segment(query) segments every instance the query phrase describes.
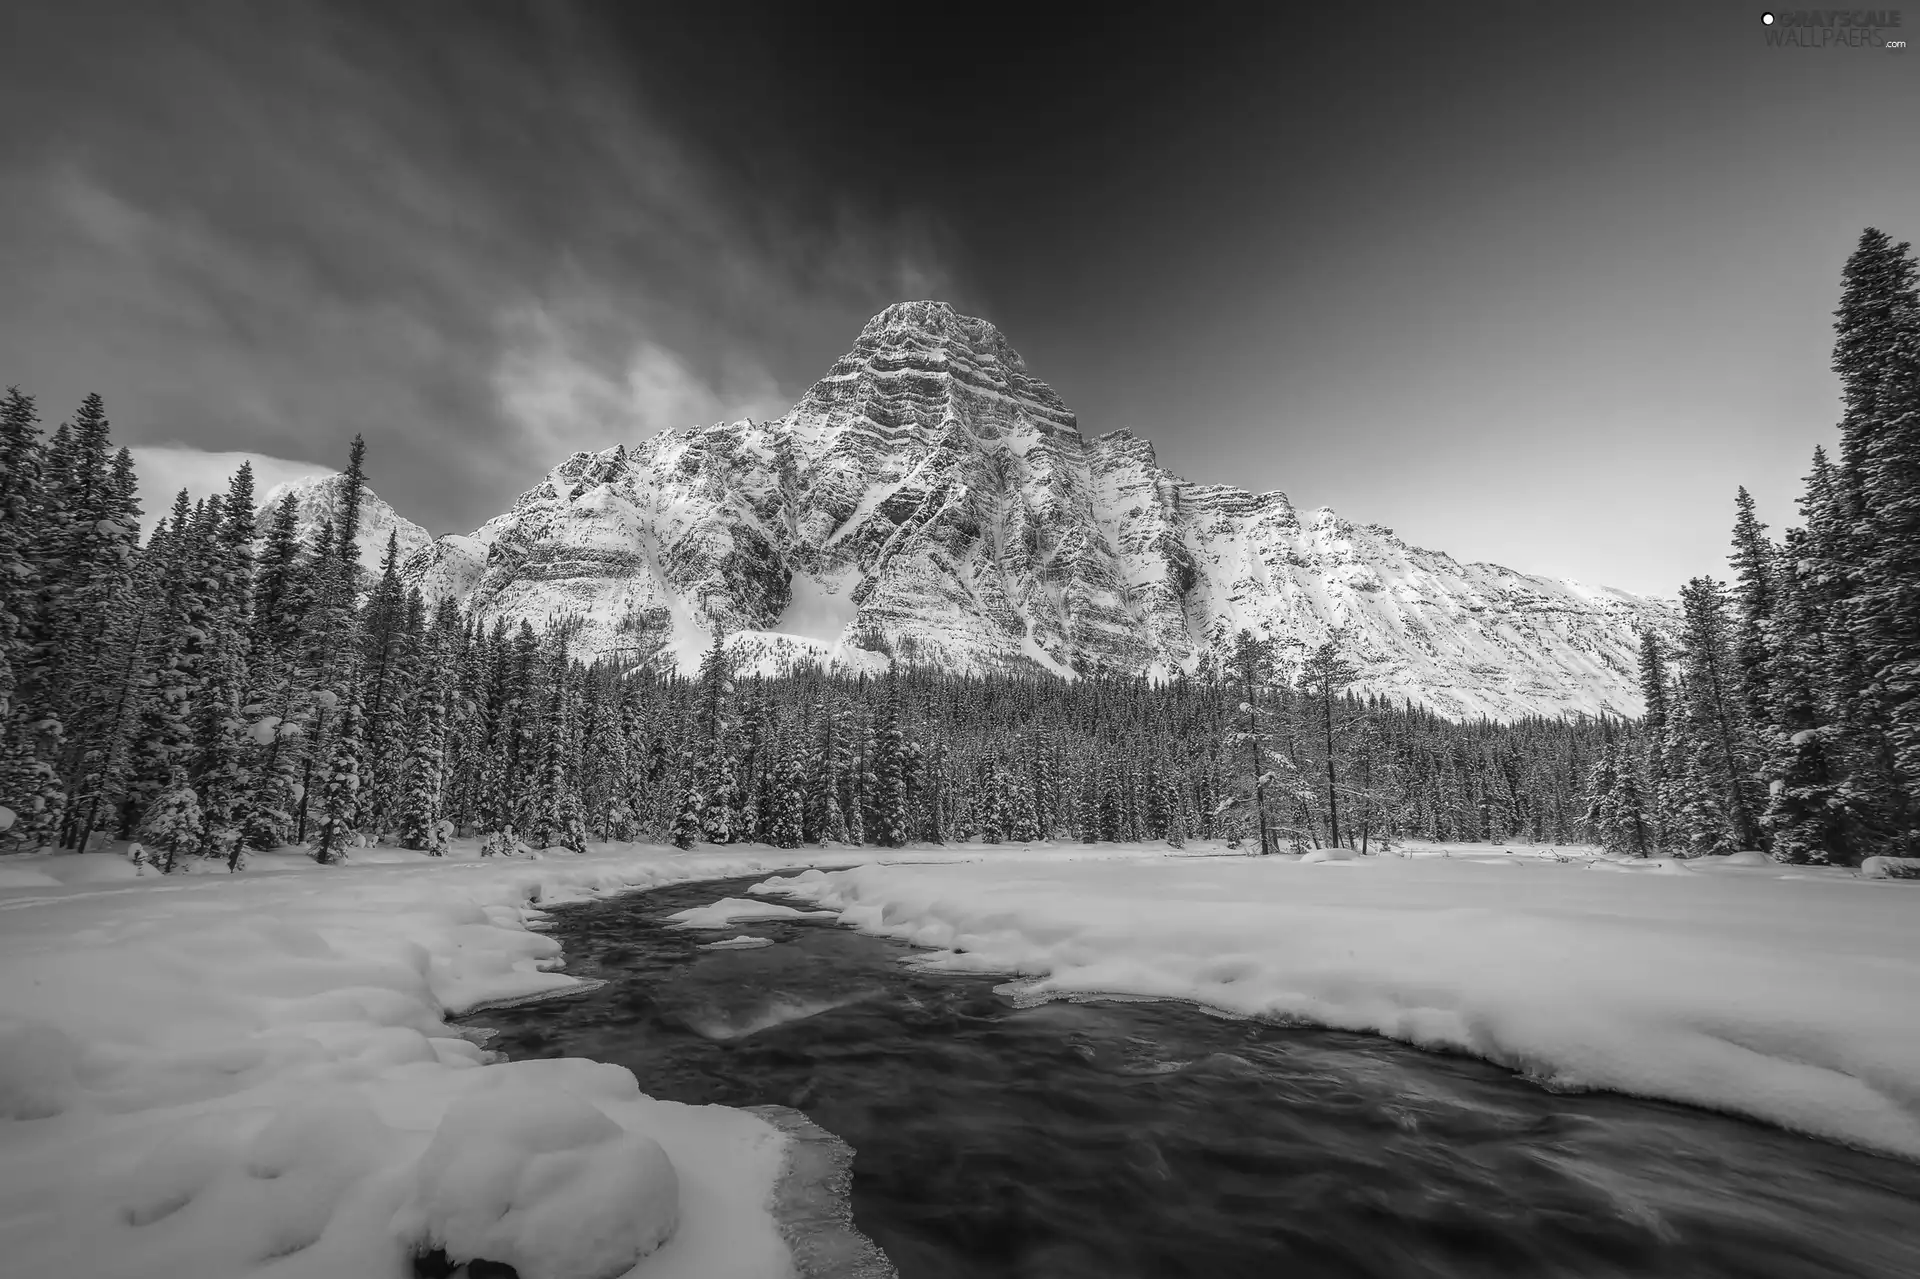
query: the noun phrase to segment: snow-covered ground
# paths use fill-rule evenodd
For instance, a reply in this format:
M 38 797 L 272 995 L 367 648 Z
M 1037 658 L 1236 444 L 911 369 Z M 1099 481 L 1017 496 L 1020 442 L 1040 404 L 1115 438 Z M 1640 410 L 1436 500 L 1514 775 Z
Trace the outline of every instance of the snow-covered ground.
M 390 848 L 355 849 L 349 866 L 319 867 L 297 851 L 256 857 L 239 875 L 200 867 L 165 877 L 114 854 L 9 856 L 0 862 L 0 1276 L 404 1279 L 416 1244 L 514 1264 L 524 1279 L 751 1279 L 792 1273 L 770 1206 L 788 1138 L 745 1111 L 652 1101 L 627 1069 L 580 1060 L 495 1064 L 443 1020 L 489 1004 L 560 995 L 582 983 L 558 971 L 559 946 L 536 930 L 540 906 L 610 892 L 873 858 L 873 849 L 713 849 L 689 854 L 649 845 L 598 846 L 586 855 L 482 860 L 469 840 L 441 860 Z M 695 922 L 792 913 L 760 900 L 734 903 Z M 944 861 L 982 850 L 888 852 L 889 859 Z M 1113 849 L 1075 846 L 1042 857 L 1112 856 Z
M 768 849 L 760 857 L 629 846 L 539 860 L 430 859 L 394 850 L 360 850 L 357 864 L 327 869 L 296 855 L 259 858 L 255 870 L 142 877 L 115 855 L 15 857 L 0 865 L 0 1274 L 30 1276 L 311 1276 L 403 1279 L 416 1241 L 514 1264 L 524 1279 L 582 1279 L 623 1274 L 646 1252 L 637 1275 L 701 1278 L 787 1275 L 789 1258 L 768 1208 L 787 1138 L 745 1111 L 650 1101 L 625 1069 L 581 1060 L 494 1064 L 442 1019 L 490 1002 L 538 997 L 578 983 L 554 970 L 558 945 L 529 927 L 534 901 L 804 864 Z
M 1849 871 L 1781 867 L 1754 853 L 1690 861 L 1597 859 L 1587 849 L 1416 847 L 1412 855 L 1312 861 L 1292 858 L 869 867 L 810 872 L 754 887 L 841 912 L 842 923 L 932 949 L 935 966 L 1021 975 L 1009 990 L 1032 999 L 1104 993 L 1189 999 L 1218 1009 L 1380 1033 L 1430 1048 L 1464 1051 L 1522 1070 L 1553 1087 L 1606 1089 L 1716 1108 L 1877 1151 L 1920 1160 L 1920 893 L 1913 884 L 1866 878 Z
M 514 1264 L 526 1279 L 776 1276 L 791 1270 L 769 1203 L 788 1138 L 757 1115 L 650 1100 L 626 1069 L 579 1060 L 493 1064 L 443 1018 L 495 1002 L 552 996 L 573 988 L 535 905 L 697 879 L 780 873 L 779 888 L 855 926 L 932 947 L 936 964 L 1015 972 L 1034 998 L 1090 991 L 1188 998 L 1231 1011 L 1291 1016 L 1479 1053 L 1562 1084 L 1604 1087 L 1720 1107 L 1879 1150 L 1920 1158 L 1920 891 L 1912 884 L 1757 864 L 1593 861 L 1586 849 L 1417 848 L 1417 856 L 1314 861 L 1101 845 L 880 850 L 673 850 L 627 844 L 529 861 L 358 850 L 353 865 L 321 868 L 295 854 L 259 858 L 248 871 L 141 877 L 114 855 L 12 857 L 0 864 L 0 1275 L 405 1278 L 411 1249 L 429 1243 Z M 729 899 L 684 921 L 721 931 L 772 903 Z M 822 874 L 806 866 L 874 863 Z

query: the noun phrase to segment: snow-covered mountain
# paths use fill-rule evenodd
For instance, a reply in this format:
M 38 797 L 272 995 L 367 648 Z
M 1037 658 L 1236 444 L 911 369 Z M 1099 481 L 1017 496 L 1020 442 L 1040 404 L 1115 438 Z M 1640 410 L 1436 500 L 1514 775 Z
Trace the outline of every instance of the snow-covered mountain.
M 391 505 L 366 488 L 363 492 L 356 542 L 364 570 L 377 573 L 383 561 L 390 536 L 396 536 L 401 563 L 432 548 L 433 538 L 424 528 L 399 515 Z M 323 522 L 335 517 L 342 476 L 336 473 L 309 476 L 273 486 L 260 498 L 255 517 L 258 530 L 264 535 L 281 503 L 290 492 L 295 498 L 298 530 L 303 541 L 308 541 Z
M 1240 626 L 1275 636 L 1289 662 L 1344 625 L 1366 690 L 1416 700 L 1453 716 L 1640 710 L 1634 677 L 1637 628 L 1670 624 L 1669 605 L 1625 592 L 1539 577 L 1411 546 L 1380 525 L 1355 525 L 1324 509 L 1301 515 L 1282 494 L 1190 483 L 1158 467 L 1151 444 L 1124 431 L 1088 440 L 1056 393 L 1033 376 L 997 328 L 933 301 L 895 304 L 869 322 L 846 355 L 781 419 L 664 432 L 635 446 L 574 455 L 472 536 L 444 536 L 409 561 L 406 574 L 432 596 L 451 594 L 485 620 L 577 616 L 581 652 L 667 652 L 689 669 L 716 625 L 765 666 L 807 655 L 853 667 L 879 667 L 887 654 L 957 670 L 1173 672 L 1223 652 Z

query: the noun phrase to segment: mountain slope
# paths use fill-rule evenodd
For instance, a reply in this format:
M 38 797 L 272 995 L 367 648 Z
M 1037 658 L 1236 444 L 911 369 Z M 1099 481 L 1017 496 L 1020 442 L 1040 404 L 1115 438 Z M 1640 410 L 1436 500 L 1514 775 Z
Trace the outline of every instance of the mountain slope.
M 716 624 L 767 665 L 803 656 L 871 668 L 891 654 L 956 670 L 1125 671 L 1165 675 L 1220 655 L 1240 626 L 1274 635 L 1290 663 L 1343 625 L 1365 690 L 1423 702 L 1451 716 L 1639 710 L 1633 675 L 1637 627 L 1669 625 L 1667 605 L 1620 591 L 1587 588 L 1411 547 L 1380 526 L 1356 526 L 1323 509 L 1302 518 L 1283 495 L 1188 483 L 1158 467 L 1150 444 L 1123 432 L 1086 440 L 1057 394 L 1033 377 L 997 328 L 936 302 L 893 305 L 866 325 L 853 347 L 782 419 L 664 432 L 635 446 L 575 455 L 471 537 L 444 537 L 409 560 L 406 573 L 431 595 L 453 594 L 484 619 L 578 616 L 582 651 L 666 652 L 688 667 Z
M 363 492 L 356 543 L 362 568 L 376 574 L 383 563 L 390 535 L 396 538 L 402 563 L 432 548 L 433 539 L 424 528 L 399 515 L 392 506 L 368 489 Z M 274 485 L 260 499 L 255 515 L 257 529 L 264 537 L 282 501 L 290 494 L 294 498 L 299 533 L 303 542 L 309 543 L 322 522 L 335 518 L 342 475 L 331 472 Z

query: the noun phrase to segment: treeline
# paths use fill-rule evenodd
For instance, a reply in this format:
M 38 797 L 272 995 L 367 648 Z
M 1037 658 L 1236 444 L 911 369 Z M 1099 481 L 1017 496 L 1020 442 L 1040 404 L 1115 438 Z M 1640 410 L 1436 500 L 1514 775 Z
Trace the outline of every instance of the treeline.
M 1632 730 L 1614 737 L 1597 763 L 1591 787 L 1590 826 L 1606 845 L 1625 852 L 1705 854 L 1758 847 L 1789 863 L 1854 864 L 1869 855 L 1920 855 L 1920 275 L 1911 247 L 1869 227 L 1845 265 L 1832 362 L 1844 388 L 1838 460 L 1816 448 L 1799 509 L 1801 524 L 1770 540 L 1744 487 L 1737 493 L 1730 583 L 1697 576 L 1682 590 L 1683 628 L 1676 651 L 1651 636 L 1643 638 L 1640 669 L 1647 713 Z
M 131 455 L 113 448 L 98 396 L 47 437 L 30 398 L 13 390 L 0 405 L 0 667 L 0 846 L 15 850 L 138 837 L 171 869 L 189 858 L 237 868 L 248 850 L 300 845 L 324 863 L 373 836 L 436 854 L 455 836 L 482 836 L 492 848 L 584 848 L 589 839 L 862 844 L 1050 839 L 1129 841 L 1243 840 L 1266 851 L 1339 843 L 1369 850 L 1396 839 L 1568 841 L 1579 834 L 1586 779 L 1609 730 L 1596 720 L 1463 724 L 1349 692 L 1354 675 L 1331 640 L 1298 672 L 1281 672 L 1268 644 L 1242 634 L 1229 660 L 1159 685 L 1137 678 L 961 677 L 910 666 L 856 678 L 805 668 L 777 677 L 739 677 L 717 636 L 698 676 L 569 657 L 570 625 L 478 625 L 449 601 L 431 604 L 402 581 L 392 540 L 380 565 L 362 565 L 357 542 L 365 449 L 358 438 L 332 490 L 332 517 L 303 533 L 293 495 L 256 518 L 251 470 L 243 466 L 224 495 L 193 502 L 183 492 L 142 544 Z

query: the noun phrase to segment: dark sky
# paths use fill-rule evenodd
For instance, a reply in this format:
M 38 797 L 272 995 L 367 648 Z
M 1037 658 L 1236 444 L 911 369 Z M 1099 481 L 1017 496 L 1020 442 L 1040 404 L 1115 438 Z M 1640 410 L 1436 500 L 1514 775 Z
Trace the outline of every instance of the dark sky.
M 994 320 L 1095 433 L 1126 426 L 1156 442 L 1162 463 L 1190 478 L 1274 489 L 1465 557 L 1667 594 L 1691 573 L 1721 570 L 1734 485 L 1745 482 L 1780 526 L 1813 444 L 1830 439 L 1836 407 L 1826 350 L 1839 266 L 1864 224 L 1920 238 L 1920 50 L 1768 47 L 1757 6 L 1710 3 L 1107 7 L 1096 19 L 1036 18 L 1027 6 L 532 4 L 105 4 L 28 0 L 0 51 L 0 370 L 59 416 L 88 388 L 105 393 L 120 436 L 182 476 L 231 464 L 201 450 L 336 466 L 353 431 L 368 434 L 375 488 L 433 532 L 464 531 L 497 512 L 568 451 L 789 404 L 886 302 L 932 295 Z

